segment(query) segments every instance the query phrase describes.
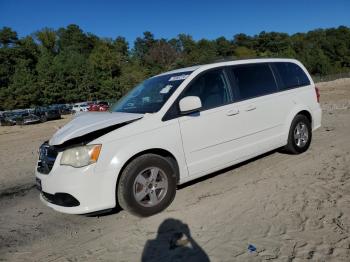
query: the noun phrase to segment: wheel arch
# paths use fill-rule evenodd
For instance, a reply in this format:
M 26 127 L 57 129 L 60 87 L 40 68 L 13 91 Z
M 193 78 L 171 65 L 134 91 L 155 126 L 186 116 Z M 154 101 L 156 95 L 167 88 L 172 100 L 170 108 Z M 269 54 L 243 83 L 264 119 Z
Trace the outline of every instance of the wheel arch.
M 291 154 L 299 154 L 305 152 L 309 147 L 311 142 L 312 134 L 312 117 L 311 113 L 306 110 L 302 110 L 298 112 L 297 112 L 292 119 L 290 126 L 287 140 L 287 144 L 283 147 L 283 152 L 285 152 Z M 295 121 L 296 119 L 300 119 L 300 118 L 304 119 L 305 122 L 305 117 L 309 122 L 310 130 L 308 134 L 306 142 L 302 145 L 298 145 L 296 141 L 295 133 L 296 123 L 297 125 L 299 120 Z
M 176 182 L 178 183 L 180 179 L 180 172 L 178 162 L 175 156 L 170 151 L 160 148 L 152 148 L 150 149 L 144 150 L 137 153 L 130 157 L 123 165 L 119 172 L 117 179 L 116 186 L 115 191 L 116 189 L 116 203 L 118 203 L 117 194 L 118 187 L 120 180 L 121 175 L 122 173 L 129 163 L 138 157 L 142 155 L 149 154 L 154 154 L 167 158 L 170 162 L 173 167 L 174 167 L 176 178 Z
M 284 133 L 286 138 L 285 141 L 287 142 L 288 137 L 291 124 L 294 118 L 299 114 L 304 115 L 309 119 L 312 127 L 313 127 L 313 118 L 311 112 L 308 107 L 304 106 L 297 106 L 290 112 L 286 120 L 284 129 Z
M 307 117 L 310 122 L 311 126 L 313 126 L 313 121 L 311 113 L 307 110 L 303 110 L 299 112 L 293 117 L 295 117 L 297 115 L 303 115 Z

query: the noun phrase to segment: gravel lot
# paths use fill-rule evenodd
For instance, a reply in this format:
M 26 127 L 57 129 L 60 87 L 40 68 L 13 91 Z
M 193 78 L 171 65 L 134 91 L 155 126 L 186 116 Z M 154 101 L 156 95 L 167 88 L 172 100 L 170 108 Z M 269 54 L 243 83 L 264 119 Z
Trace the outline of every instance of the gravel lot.
M 34 169 L 38 146 L 70 118 L 29 126 L 0 127 L 0 261 L 138 261 L 142 260 L 167 261 L 207 261 L 262 261 L 266 260 L 287 261 L 349 261 L 350 253 L 350 79 L 340 79 L 335 81 L 317 84 L 320 88 L 323 111 L 323 126 L 314 133 L 311 149 L 303 154 L 295 156 L 273 152 L 180 187 L 172 205 L 162 213 L 149 218 L 137 218 L 121 210 L 102 216 L 82 216 L 57 213 L 42 204 L 34 187 Z M 178 245 L 174 244 L 179 233 L 185 235 Z M 247 251 L 250 244 L 257 248 L 255 252 Z

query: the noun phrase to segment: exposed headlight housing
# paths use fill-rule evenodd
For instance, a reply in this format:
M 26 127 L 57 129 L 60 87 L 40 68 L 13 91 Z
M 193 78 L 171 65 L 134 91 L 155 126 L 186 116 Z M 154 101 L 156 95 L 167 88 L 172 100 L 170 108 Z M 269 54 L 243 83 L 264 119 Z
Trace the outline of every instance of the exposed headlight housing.
M 61 165 L 66 165 L 78 168 L 79 167 L 83 167 L 94 163 L 98 160 L 102 145 L 98 144 L 99 145 L 92 145 L 80 146 L 68 149 L 65 150 L 62 155 L 60 162 Z

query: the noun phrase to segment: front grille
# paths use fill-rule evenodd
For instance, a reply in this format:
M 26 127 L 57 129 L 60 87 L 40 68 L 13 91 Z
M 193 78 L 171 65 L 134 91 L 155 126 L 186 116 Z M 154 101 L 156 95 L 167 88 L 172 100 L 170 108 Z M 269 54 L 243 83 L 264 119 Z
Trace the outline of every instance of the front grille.
M 51 146 L 46 142 L 40 146 L 39 151 L 39 158 L 37 167 L 37 171 L 40 173 L 45 174 L 49 174 L 54 164 L 57 157 L 58 153 L 57 149 L 53 146 Z

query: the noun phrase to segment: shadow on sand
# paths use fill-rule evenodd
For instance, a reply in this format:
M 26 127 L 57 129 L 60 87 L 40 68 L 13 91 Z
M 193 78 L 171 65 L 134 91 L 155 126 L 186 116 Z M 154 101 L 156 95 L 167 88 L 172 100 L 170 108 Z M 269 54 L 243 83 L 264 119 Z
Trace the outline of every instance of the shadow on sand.
M 169 261 L 197 261 L 206 262 L 210 261 L 209 258 L 205 252 L 196 242 L 192 237 L 188 225 L 179 220 L 170 218 L 162 222 L 158 229 L 157 237 L 155 239 L 149 240 L 145 244 L 143 252 L 141 262 L 156 261 L 160 261 L 164 262 Z

